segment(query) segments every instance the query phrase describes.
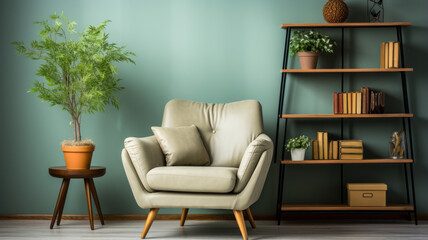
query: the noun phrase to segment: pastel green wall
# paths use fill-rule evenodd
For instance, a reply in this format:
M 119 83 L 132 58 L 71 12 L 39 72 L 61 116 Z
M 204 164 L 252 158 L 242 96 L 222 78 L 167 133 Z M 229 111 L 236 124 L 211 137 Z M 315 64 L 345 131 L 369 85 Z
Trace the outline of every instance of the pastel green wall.
M 17 0 L 0 2 L 0 40 L 1 58 L 0 71 L 2 75 L 0 86 L 1 121 L 0 202 L 0 214 L 41 213 L 52 213 L 61 180 L 49 176 L 47 167 L 64 164 L 59 145 L 61 141 L 72 137 L 72 129 L 68 124 L 69 116 L 57 107 L 51 108 L 26 91 L 30 88 L 38 63 L 15 55 L 10 42 L 17 40 L 28 42 L 36 37 L 38 31 L 32 22 L 46 18 L 50 13 L 62 11 L 82 27 L 91 24 L 95 25 L 106 19 L 113 20 L 107 29 L 112 41 L 125 45 L 137 54 L 136 65 L 128 64 L 119 65 L 119 74 L 126 89 L 118 94 L 121 103 L 119 111 L 109 107 L 106 112 L 83 117 L 82 135 L 92 139 L 98 144 L 92 164 L 107 166 L 107 175 L 95 180 L 104 214 L 128 214 L 147 213 L 135 204 L 120 159 L 124 139 L 129 136 L 141 137 L 151 135 L 150 126 L 160 125 L 164 106 L 171 99 L 178 98 L 207 102 L 227 102 L 256 98 L 263 105 L 265 130 L 274 139 L 285 31 L 279 28 L 282 23 L 323 22 L 322 8 L 325 1 L 225 1 L 158 1 L 54 0 L 32 1 Z M 422 10 L 428 9 L 428 1 L 385 0 L 385 21 L 412 21 L 414 26 L 404 29 L 404 37 L 406 64 L 416 69 L 408 75 L 411 110 L 417 116 L 413 119 L 416 156 L 415 172 L 418 206 L 421 212 L 428 213 L 428 195 L 424 186 L 428 183 L 426 153 L 428 127 L 426 106 L 428 87 L 426 83 L 428 55 L 428 17 Z M 339 199 L 339 166 L 295 166 L 286 168 L 285 196 L 289 202 L 333 202 Z M 339 90 L 340 75 L 336 74 L 291 76 L 288 80 L 286 111 L 293 113 L 331 113 L 331 92 Z M 393 29 L 346 29 L 345 66 L 360 67 L 378 67 L 380 42 L 397 39 Z M 367 156 L 386 156 L 388 137 L 392 131 L 401 128 L 400 120 L 350 120 L 345 122 L 345 137 L 364 139 Z M 394 165 L 345 166 L 345 182 L 385 182 L 389 185 L 388 198 L 392 201 L 405 201 L 402 166 Z M 385 91 L 387 95 L 387 112 L 402 112 L 399 74 L 364 74 L 346 74 L 345 90 L 367 86 Z M 260 200 L 252 207 L 255 214 L 274 214 L 279 166 L 273 163 Z M 288 136 L 304 134 L 314 137 L 317 129 L 339 134 L 339 121 L 296 121 L 290 121 Z M 71 184 L 65 208 L 65 214 L 86 214 L 86 207 L 82 181 L 73 180 Z M 350 10 L 349 21 L 366 21 L 365 0 L 347 0 Z M 340 47 L 335 55 L 321 55 L 320 67 L 340 66 Z M 323 30 L 339 40 L 339 30 Z M 300 67 L 296 58 L 290 58 L 290 67 Z M 161 213 L 179 213 L 178 209 L 168 209 Z M 201 213 L 220 211 L 195 211 Z

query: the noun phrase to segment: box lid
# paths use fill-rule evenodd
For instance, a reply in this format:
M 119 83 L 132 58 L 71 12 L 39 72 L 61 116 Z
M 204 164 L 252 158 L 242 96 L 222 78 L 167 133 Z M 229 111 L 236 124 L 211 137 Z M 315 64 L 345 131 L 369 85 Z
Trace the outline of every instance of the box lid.
M 347 185 L 347 189 L 350 190 L 387 190 L 387 185 L 383 183 L 348 183 Z

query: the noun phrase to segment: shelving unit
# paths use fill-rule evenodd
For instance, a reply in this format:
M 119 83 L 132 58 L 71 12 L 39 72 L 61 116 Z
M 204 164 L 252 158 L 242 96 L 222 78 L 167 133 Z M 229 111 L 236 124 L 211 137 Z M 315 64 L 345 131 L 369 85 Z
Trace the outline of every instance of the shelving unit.
M 417 215 L 413 167 L 414 162 L 412 136 L 411 119 L 414 115 L 409 110 L 407 87 L 406 72 L 410 72 L 414 69 L 405 67 L 404 56 L 404 51 L 402 37 L 402 27 L 407 26 L 411 26 L 411 22 L 391 22 L 389 23 L 334 23 L 282 24 L 281 27 L 286 30 L 282 75 L 279 100 L 276 131 L 274 161 L 276 162 L 280 153 L 280 161 L 278 191 L 277 208 L 277 221 L 279 226 L 283 213 L 292 212 L 328 212 L 332 211 L 345 212 L 398 212 L 407 212 L 410 218 L 413 212 L 415 224 L 418 224 Z M 285 145 L 288 121 L 294 119 L 340 119 L 341 134 L 340 138 L 343 139 L 343 134 L 344 120 L 351 119 L 370 119 L 375 119 L 394 118 L 401 118 L 406 135 L 406 159 L 375 159 L 353 160 L 314 160 L 296 161 L 286 160 L 283 146 Z M 400 73 L 403 98 L 404 113 L 366 114 L 293 114 L 285 113 L 284 104 L 284 99 L 287 80 L 287 74 L 308 74 L 325 73 L 341 73 L 341 90 L 343 93 L 344 79 L 344 73 Z M 344 181 L 343 166 L 348 164 L 401 164 L 404 170 L 407 199 L 407 203 L 403 204 L 397 204 L 389 203 L 384 207 L 351 207 L 344 203 Z M 395 28 L 397 33 L 397 40 L 400 44 L 401 58 L 401 67 L 393 69 L 367 68 L 344 68 L 344 29 L 349 28 Z M 294 204 L 284 203 L 283 199 L 285 166 L 296 165 L 313 165 L 315 164 L 333 164 L 340 165 L 341 199 L 340 203 L 336 204 Z M 288 69 L 288 61 L 289 47 L 291 31 L 296 28 L 337 28 L 341 29 L 341 68 L 333 69 L 312 69 L 308 70 L 298 69 Z M 278 144 L 280 125 L 284 121 L 284 129 L 282 145 Z

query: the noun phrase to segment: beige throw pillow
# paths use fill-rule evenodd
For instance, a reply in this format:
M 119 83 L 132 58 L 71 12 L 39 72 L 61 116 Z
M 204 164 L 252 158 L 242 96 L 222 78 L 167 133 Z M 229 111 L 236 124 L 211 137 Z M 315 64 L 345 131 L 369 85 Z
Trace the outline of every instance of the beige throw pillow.
M 210 159 L 196 126 L 194 124 L 190 126 L 182 127 L 153 127 L 151 128 L 165 156 L 167 166 L 201 166 L 210 165 Z

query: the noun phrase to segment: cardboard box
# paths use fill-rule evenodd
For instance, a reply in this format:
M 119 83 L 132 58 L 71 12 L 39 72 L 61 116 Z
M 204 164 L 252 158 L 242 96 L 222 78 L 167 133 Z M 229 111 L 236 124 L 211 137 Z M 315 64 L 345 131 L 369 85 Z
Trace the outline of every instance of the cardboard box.
M 348 195 L 348 206 L 372 206 L 374 207 L 379 206 L 386 206 L 386 197 L 387 185 L 383 183 L 347 183 Z

